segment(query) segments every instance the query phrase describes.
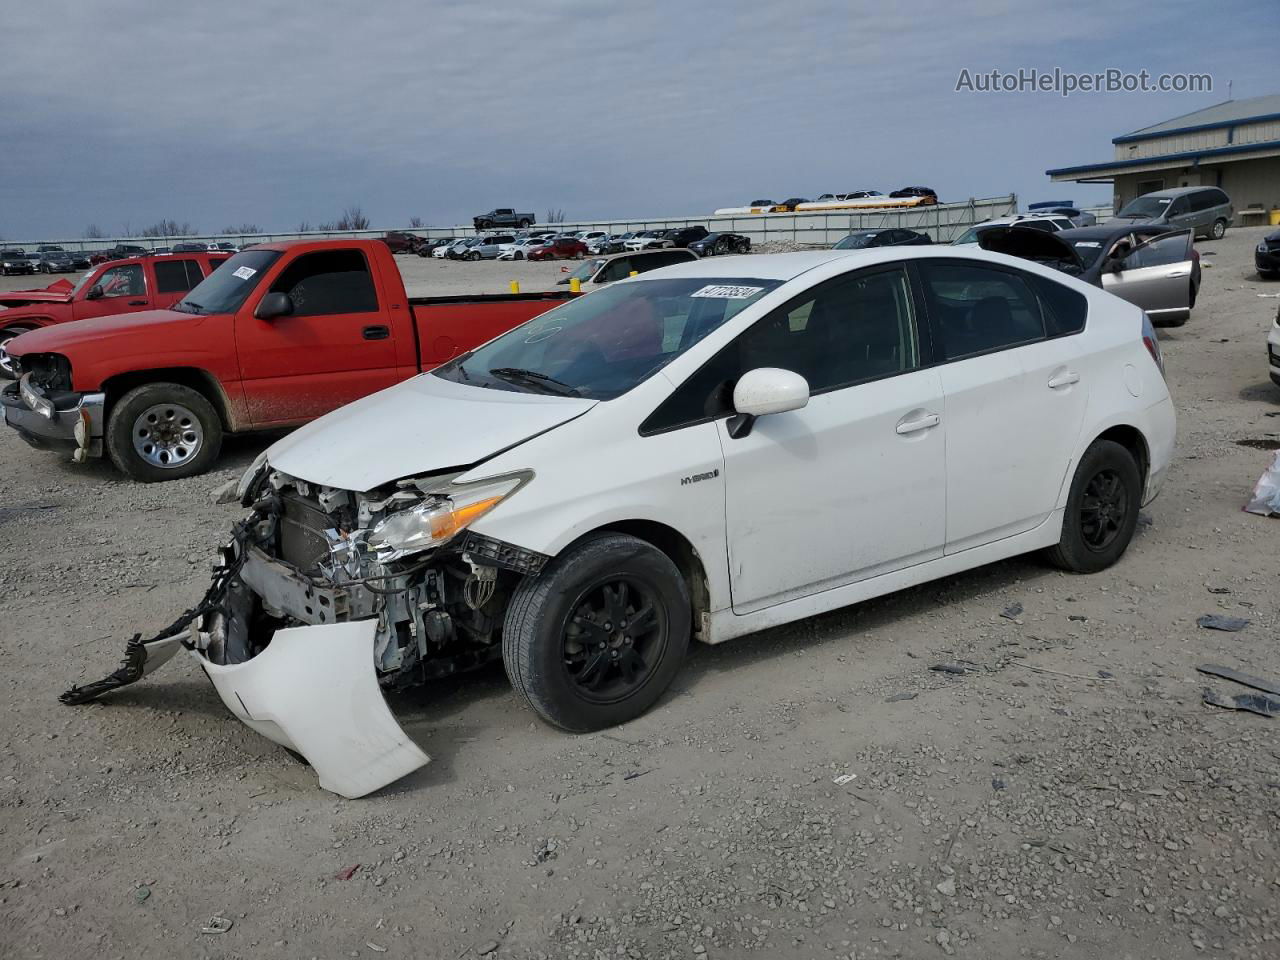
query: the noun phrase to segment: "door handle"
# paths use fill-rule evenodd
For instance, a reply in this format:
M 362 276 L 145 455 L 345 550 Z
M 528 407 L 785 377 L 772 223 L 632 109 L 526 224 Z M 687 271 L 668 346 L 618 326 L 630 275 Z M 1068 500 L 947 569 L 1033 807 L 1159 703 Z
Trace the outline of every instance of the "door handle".
M 362 337 L 367 340 L 380 340 L 389 338 L 390 334 L 389 327 L 382 325 L 365 326 L 362 331 Z
M 1079 382 L 1081 376 L 1077 373 L 1072 371 L 1067 371 L 1050 378 L 1047 384 L 1049 388 L 1058 388 L 1075 384 Z
M 128 301 L 128 305 L 147 305 L 148 301 L 144 299 L 139 300 L 134 300 Z
M 934 414 L 930 414 L 916 420 L 899 422 L 896 427 L 896 433 L 900 435 L 905 435 L 931 428 L 937 426 L 940 422 L 940 417 Z

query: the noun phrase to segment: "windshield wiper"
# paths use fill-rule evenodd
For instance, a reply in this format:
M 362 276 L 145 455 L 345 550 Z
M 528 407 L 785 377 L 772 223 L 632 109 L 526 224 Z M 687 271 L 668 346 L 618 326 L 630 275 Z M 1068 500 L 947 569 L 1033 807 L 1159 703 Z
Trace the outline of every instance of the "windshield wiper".
M 543 373 L 522 368 L 506 367 L 489 369 L 489 374 L 509 382 L 520 383 L 530 387 L 534 385 L 544 388 L 548 392 L 558 395 L 576 397 L 580 396 L 579 391 L 572 386 Z M 555 387 L 560 389 L 546 389 Z
M 184 308 L 182 312 L 190 312 L 200 314 L 204 312 L 204 308 L 200 305 L 191 301 L 183 300 L 173 306 L 172 309 Z

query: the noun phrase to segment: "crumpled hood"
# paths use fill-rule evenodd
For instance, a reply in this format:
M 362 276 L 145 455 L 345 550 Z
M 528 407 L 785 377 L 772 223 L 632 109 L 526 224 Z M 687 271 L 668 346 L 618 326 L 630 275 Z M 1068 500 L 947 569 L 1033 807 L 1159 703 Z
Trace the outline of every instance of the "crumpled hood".
M 460 384 L 429 374 L 423 374 L 347 405 L 296 430 L 268 449 L 269 465 L 297 479 L 342 489 L 364 492 L 398 479 L 469 466 L 580 416 L 596 404 L 594 400 L 494 390 Z

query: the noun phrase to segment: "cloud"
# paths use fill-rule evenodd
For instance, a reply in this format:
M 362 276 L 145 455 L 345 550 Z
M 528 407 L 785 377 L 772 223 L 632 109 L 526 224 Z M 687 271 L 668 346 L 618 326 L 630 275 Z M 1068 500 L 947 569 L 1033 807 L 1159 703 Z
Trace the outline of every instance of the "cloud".
M 882 4 L 652 0 L 635 4 L 588 2 L 235 2 L 160 6 L 140 0 L 91 5 L 47 0 L 7 8 L 0 79 L 4 86 L 5 175 L 0 186 L 0 231 L 11 238 L 75 234 L 91 220 L 110 230 L 169 216 L 210 229 L 245 220 L 280 229 L 334 217 L 347 203 L 361 203 L 378 226 L 402 225 L 412 215 L 449 225 L 499 203 L 538 211 L 561 206 L 571 218 L 691 214 L 754 197 L 930 183 L 947 199 L 1007 193 L 1058 194 L 1042 174 L 1047 167 L 1107 159 L 1110 136 L 1226 98 L 1214 95 L 987 95 L 954 93 L 958 70 L 1039 68 L 1216 71 L 1220 58 L 1189 27 L 1204 11 L 1189 0 L 1160 4 Z M 1256 25 L 1270 14 L 1261 3 L 1215 13 L 1215 33 L 1233 37 L 1236 95 L 1266 93 L 1271 55 Z

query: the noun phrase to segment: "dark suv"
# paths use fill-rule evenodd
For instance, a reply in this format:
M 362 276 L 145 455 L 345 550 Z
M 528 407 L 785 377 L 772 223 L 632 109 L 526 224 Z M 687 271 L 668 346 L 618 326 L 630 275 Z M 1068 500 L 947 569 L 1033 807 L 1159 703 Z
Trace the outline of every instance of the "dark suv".
M 709 235 L 709 231 L 704 226 L 697 225 L 681 228 L 674 228 L 667 231 L 664 239 L 669 239 L 674 247 L 686 248 L 692 243 L 703 239 Z

